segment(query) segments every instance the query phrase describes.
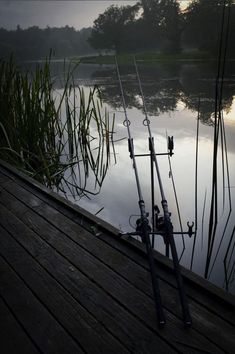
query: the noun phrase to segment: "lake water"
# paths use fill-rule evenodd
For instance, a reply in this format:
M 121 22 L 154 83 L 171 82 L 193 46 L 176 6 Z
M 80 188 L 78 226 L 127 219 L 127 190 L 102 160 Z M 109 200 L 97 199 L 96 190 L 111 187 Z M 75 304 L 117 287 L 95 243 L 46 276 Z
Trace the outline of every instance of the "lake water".
M 156 152 L 167 152 L 166 134 L 174 137 L 174 154 L 171 159 L 173 175 L 169 174 L 169 164 L 167 155 L 158 157 L 161 175 L 175 231 L 181 231 L 172 181 L 175 183 L 183 229 L 187 232 L 187 222 L 194 222 L 197 213 L 197 238 L 184 236 L 185 249 L 180 235 L 175 236 L 178 253 L 181 257 L 181 264 L 199 274 L 204 276 L 208 246 L 208 227 L 211 205 L 214 122 L 216 63 L 179 63 L 170 65 L 138 63 L 139 71 L 152 131 L 155 141 Z M 68 191 L 67 197 L 92 213 L 96 213 L 101 209 L 98 216 L 124 232 L 132 231 L 139 214 L 137 191 L 132 163 L 129 157 L 126 128 L 123 124 L 124 116 L 120 91 L 115 67 L 111 65 L 88 65 L 82 64 L 75 72 L 75 83 L 83 87 L 87 93 L 89 87 L 97 84 L 101 91 L 104 104 L 112 116 L 115 112 L 115 153 L 116 159 L 112 156 L 109 169 L 99 194 L 88 199 L 74 198 Z M 221 287 L 227 287 L 230 292 L 235 292 L 235 245 L 234 224 L 235 186 L 235 63 L 229 63 L 226 67 L 222 102 L 228 164 L 229 168 L 226 167 L 225 142 L 220 142 L 218 149 L 218 210 L 218 219 L 209 266 L 209 280 Z M 120 66 L 120 70 L 132 135 L 136 154 L 148 153 L 148 130 L 143 124 L 144 116 L 140 92 L 134 66 Z M 150 162 L 148 157 L 139 157 L 137 161 L 140 180 L 147 211 L 151 212 L 150 185 Z M 198 189 L 197 208 L 195 202 L 196 134 L 197 129 L 198 107 L 200 120 L 199 124 L 198 161 Z M 163 241 L 160 236 L 156 236 L 155 248 L 164 254 L 165 250 Z M 56 63 L 53 68 L 55 77 L 59 78 L 62 65 Z M 156 181 L 156 203 L 161 210 L 161 200 L 158 186 Z M 88 181 L 89 188 L 93 189 L 93 181 Z M 59 79 L 57 85 L 57 92 L 60 92 Z

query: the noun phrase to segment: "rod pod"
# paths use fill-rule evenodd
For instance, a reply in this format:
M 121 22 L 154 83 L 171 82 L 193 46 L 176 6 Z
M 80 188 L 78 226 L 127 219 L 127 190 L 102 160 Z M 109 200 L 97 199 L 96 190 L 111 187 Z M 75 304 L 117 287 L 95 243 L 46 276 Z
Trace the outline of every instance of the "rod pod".
M 165 195 L 160 172 L 157 159 L 157 155 L 155 151 L 154 143 L 151 130 L 150 123 L 148 116 L 141 82 L 137 65 L 135 57 L 134 58 L 134 64 L 138 81 L 140 91 L 142 99 L 144 112 L 145 114 L 144 125 L 147 127 L 149 135 L 149 147 L 151 158 L 155 164 L 155 167 L 162 200 L 161 202 L 163 210 L 166 241 L 166 250 L 169 254 L 169 246 L 170 246 L 174 268 L 179 294 L 182 311 L 183 319 L 184 323 L 186 327 L 190 327 L 192 325 L 192 321 L 190 313 L 187 299 L 184 287 L 183 279 L 181 274 L 178 256 L 173 233 L 173 226 L 171 222 L 170 214 L 168 208 L 168 204 Z M 168 137 L 168 148 L 170 156 L 172 155 L 172 151 L 174 147 L 173 137 Z

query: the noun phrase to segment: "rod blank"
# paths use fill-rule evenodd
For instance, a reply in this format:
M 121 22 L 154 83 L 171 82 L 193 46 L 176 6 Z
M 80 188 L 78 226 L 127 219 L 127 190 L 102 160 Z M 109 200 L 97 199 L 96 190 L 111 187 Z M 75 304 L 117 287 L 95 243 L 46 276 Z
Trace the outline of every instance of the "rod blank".
M 151 157 L 155 163 L 155 167 L 161 196 L 161 202 L 163 210 L 164 216 L 164 222 L 166 237 L 165 236 L 166 244 L 166 251 L 169 256 L 169 247 L 170 245 L 175 272 L 176 279 L 178 287 L 180 300 L 182 309 L 183 319 L 186 326 L 191 326 L 192 321 L 184 288 L 183 279 L 181 274 L 177 251 L 173 234 L 173 224 L 172 226 L 170 215 L 161 177 L 160 171 L 157 159 L 157 155 L 155 151 L 154 143 L 153 139 L 150 125 L 150 121 L 148 117 L 146 105 L 139 73 L 135 57 L 134 58 L 134 64 L 138 81 L 143 104 L 144 114 L 145 114 L 144 125 L 147 127 L 149 135 L 149 146 Z M 169 140 L 170 153 L 172 153 L 173 145 L 173 140 L 172 136 Z
M 131 158 L 133 162 L 133 167 L 135 175 L 136 182 L 139 199 L 139 203 L 138 201 L 141 217 L 141 233 L 142 239 L 146 246 L 151 276 L 152 285 L 156 312 L 159 326 L 163 327 L 165 323 L 165 318 L 162 306 L 161 297 L 156 269 L 154 268 L 156 267 L 154 259 L 153 252 L 150 241 L 149 230 L 149 224 L 146 213 L 145 208 L 145 203 L 143 198 L 142 193 L 138 172 L 136 161 L 134 153 L 134 146 L 130 128 L 130 122 L 128 119 L 127 115 L 125 99 L 120 74 L 117 58 L 115 57 L 116 66 L 117 70 L 117 74 L 120 88 L 125 117 L 124 124 L 126 126 L 128 134 L 128 146 Z

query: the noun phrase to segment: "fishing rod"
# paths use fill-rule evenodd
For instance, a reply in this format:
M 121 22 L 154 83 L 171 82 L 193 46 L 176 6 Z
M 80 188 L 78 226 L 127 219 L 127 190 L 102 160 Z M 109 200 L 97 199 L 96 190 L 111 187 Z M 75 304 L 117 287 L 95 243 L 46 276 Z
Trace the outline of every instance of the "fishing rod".
M 155 151 L 154 142 L 151 130 L 150 121 L 148 117 L 144 94 L 143 91 L 139 73 L 135 57 L 134 58 L 134 63 L 135 69 L 143 104 L 143 108 L 145 116 L 143 123 L 148 129 L 149 139 L 149 144 L 150 156 L 155 166 L 161 197 L 161 201 L 163 212 L 163 225 L 161 225 L 161 234 L 163 235 L 165 243 L 166 243 L 167 255 L 169 255 L 169 248 L 170 246 L 176 279 L 178 287 L 181 305 L 182 309 L 183 319 L 186 327 L 191 326 L 192 322 L 187 299 L 184 287 L 183 279 L 181 274 L 178 256 L 174 238 L 173 226 L 171 220 L 171 215 L 168 208 L 168 203 L 166 199 L 162 181 L 159 167 L 157 157 L 157 155 Z M 169 153 L 166 154 L 172 156 L 173 144 L 173 137 L 168 137 L 168 147 Z M 192 235 L 192 230 L 193 224 L 190 226 L 188 222 L 189 232 L 188 230 L 187 234 Z M 153 235 L 154 238 L 154 232 Z
M 155 268 L 155 263 L 154 259 L 153 252 L 150 241 L 150 234 L 151 228 L 150 228 L 147 214 L 145 210 L 145 203 L 143 197 L 141 188 L 136 160 L 134 152 L 134 148 L 133 139 L 131 135 L 130 124 L 127 114 L 125 99 L 117 58 L 115 56 L 115 61 L 116 65 L 118 81 L 119 83 L 122 101 L 125 117 L 123 124 L 127 128 L 128 136 L 128 145 L 130 156 L 133 162 L 133 166 L 137 188 L 139 200 L 138 202 L 141 216 L 138 220 L 137 230 L 146 246 L 146 250 L 148 258 L 151 276 L 152 285 L 156 312 L 159 326 L 162 327 L 165 325 L 165 318 L 162 306 L 161 297 L 156 269 Z

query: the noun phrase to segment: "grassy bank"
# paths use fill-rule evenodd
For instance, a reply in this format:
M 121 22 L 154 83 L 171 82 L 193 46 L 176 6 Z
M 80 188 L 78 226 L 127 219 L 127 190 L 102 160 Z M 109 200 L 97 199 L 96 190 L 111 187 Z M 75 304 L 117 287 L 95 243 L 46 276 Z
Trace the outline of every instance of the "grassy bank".
M 200 52 L 186 52 L 175 54 L 151 53 L 136 53 L 135 56 L 137 61 L 146 62 L 146 63 L 165 62 L 188 61 L 199 61 L 216 60 L 212 56 L 205 52 Z M 79 60 L 83 63 L 96 64 L 115 64 L 115 55 L 99 55 L 97 56 L 84 57 Z M 121 64 L 129 64 L 133 63 L 133 58 L 134 54 L 125 53 L 117 55 L 118 62 Z

